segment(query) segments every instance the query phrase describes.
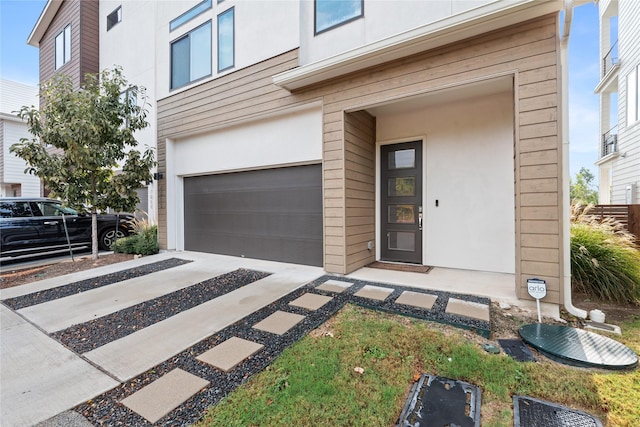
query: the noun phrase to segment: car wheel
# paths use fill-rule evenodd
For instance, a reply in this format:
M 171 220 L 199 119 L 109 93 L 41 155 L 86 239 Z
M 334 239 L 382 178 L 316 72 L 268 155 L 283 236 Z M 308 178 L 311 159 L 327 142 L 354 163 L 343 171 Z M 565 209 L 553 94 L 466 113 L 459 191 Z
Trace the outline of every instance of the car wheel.
M 111 245 L 115 242 L 116 238 L 119 239 L 125 237 L 126 235 L 124 231 L 120 229 L 117 232 L 117 238 L 115 229 L 107 229 L 102 232 L 99 239 L 99 248 L 102 250 L 111 250 Z

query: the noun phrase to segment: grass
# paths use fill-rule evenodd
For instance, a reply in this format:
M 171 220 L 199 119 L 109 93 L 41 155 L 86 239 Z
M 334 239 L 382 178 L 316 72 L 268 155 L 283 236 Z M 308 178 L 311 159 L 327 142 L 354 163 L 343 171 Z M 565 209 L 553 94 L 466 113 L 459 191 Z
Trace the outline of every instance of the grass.
M 395 424 L 414 380 L 423 372 L 463 380 L 479 386 L 482 390 L 482 426 L 513 426 L 511 396 L 515 394 L 525 394 L 588 412 L 600 418 L 608 426 L 640 426 L 640 375 L 638 371 L 624 372 L 611 372 L 573 368 L 546 361 L 538 363 L 519 363 L 503 355 L 491 355 L 482 350 L 478 341 L 469 340 L 463 331 L 440 325 L 346 305 L 333 319 L 288 349 L 268 368 L 255 376 L 206 413 L 199 426 L 270 426 L 289 425 L 338 426 L 389 426 Z M 624 335 L 620 340 L 638 353 L 640 349 L 640 316 L 634 322 L 623 325 Z M 363 373 L 356 372 L 355 367 L 364 369 Z

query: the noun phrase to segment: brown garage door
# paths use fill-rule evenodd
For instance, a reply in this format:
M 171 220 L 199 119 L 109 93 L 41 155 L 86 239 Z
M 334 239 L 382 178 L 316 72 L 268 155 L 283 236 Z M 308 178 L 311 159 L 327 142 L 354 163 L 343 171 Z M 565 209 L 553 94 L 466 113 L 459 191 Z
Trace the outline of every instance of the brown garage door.
M 303 166 L 184 178 L 185 249 L 189 250 L 319 266 L 323 266 L 322 247 L 322 190 L 321 165 Z

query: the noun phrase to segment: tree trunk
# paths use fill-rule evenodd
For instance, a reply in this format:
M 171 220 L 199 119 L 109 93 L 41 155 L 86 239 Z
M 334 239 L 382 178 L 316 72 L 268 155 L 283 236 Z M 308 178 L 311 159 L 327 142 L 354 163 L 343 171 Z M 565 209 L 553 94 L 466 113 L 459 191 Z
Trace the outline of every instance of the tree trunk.
M 97 261 L 98 257 L 98 238 L 97 217 L 97 213 L 95 210 L 91 213 L 92 219 L 92 259 Z

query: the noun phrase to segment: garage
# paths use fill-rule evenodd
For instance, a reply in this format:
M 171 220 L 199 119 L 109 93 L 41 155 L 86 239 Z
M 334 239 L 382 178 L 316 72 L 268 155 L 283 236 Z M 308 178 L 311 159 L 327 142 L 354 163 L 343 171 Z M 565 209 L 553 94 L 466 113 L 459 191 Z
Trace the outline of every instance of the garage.
M 320 164 L 191 177 L 184 177 L 184 248 L 188 250 L 318 266 L 323 266 L 322 229 L 322 170 Z

